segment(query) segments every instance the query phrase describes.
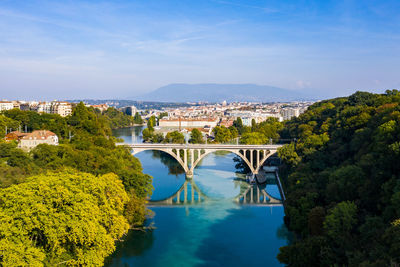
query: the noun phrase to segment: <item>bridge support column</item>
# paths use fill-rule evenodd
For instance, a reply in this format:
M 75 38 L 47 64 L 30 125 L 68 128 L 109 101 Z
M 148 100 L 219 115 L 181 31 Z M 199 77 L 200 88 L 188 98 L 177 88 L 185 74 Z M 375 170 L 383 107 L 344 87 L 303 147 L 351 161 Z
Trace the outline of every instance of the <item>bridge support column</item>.
M 191 180 L 193 177 L 193 172 L 190 170 L 186 172 L 186 179 Z
M 253 158 L 253 154 L 254 150 L 250 150 L 250 159 L 251 169 L 255 168 L 254 167 Z
M 184 151 L 184 163 L 187 167 L 188 166 L 188 162 L 187 155 L 188 157 L 187 153 L 188 155 L 188 150 L 186 149 L 182 150 Z
M 194 161 L 194 153 L 195 155 L 194 150 L 191 149 L 189 150 L 190 154 L 189 152 L 190 157 L 190 161 L 191 165 L 190 163 L 190 169 L 194 168 L 193 167 Z

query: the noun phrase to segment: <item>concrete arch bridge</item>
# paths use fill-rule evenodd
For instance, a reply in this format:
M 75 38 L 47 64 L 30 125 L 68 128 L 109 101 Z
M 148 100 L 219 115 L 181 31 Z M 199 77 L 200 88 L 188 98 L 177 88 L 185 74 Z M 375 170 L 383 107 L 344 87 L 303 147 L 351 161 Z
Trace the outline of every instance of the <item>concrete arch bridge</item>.
M 228 144 L 169 144 L 147 143 L 139 143 L 137 144 L 119 144 L 130 148 L 133 150 L 132 154 L 134 155 L 143 151 L 154 150 L 162 151 L 170 155 L 177 160 L 184 170 L 187 178 L 192 178 L 194 169 L 204 157 L 211 153 L 219 151 L 224 151 L 233 153 L 240 157 L 247 165 L 253 174 L 257 174 L 264 163 L 270 156 L 276 153 L 278 148 L 283 145 L 250 145 Z

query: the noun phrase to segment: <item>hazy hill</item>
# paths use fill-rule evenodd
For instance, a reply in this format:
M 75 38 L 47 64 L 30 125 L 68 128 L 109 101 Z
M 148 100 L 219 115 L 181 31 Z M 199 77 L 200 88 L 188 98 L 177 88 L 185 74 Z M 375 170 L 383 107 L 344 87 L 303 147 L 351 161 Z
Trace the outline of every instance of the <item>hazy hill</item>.
M 263 85 L 249 84 L 169 84 L 171 85 L 164 86 L 156 90 L 141 96 L 134 98 L 140 100 L 171 102 L 186 102 L 197 101 L 220 102 L 224 100 L 229 102 L 240 101 L 254 101 L 258 102 L 281 101 L 308 100 L 312 98 L 308 95 L 300 92 L 286 89 Z

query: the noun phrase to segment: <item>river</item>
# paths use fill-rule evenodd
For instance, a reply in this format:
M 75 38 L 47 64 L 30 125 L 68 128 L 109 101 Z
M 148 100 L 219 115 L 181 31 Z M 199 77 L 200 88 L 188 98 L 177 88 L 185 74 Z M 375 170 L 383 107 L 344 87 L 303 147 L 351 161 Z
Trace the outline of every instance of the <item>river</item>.
M 154 213 L 154 217 L 148 220 L 148 224 L 154 226 L 154 230 L 150 230 L 146 232 L 131 231 L 123 242 L 118 243 L 116 251 L 106 260 L 106 266 L 256 266 L 281 266 L 276 257 L 280 247 L 287 244 L 289 234 L 283 223 L 284 211 L 282 205 L 274 206 L 241 204 L 235 203 L 234 198 L 250 186 L 242 179 L 244 175 L 236 173 L 234 154 L 230 153 L 215 153 L 207 156 L 202 161 L 195 169 L 193 179 L 187 183 L 189 199 L 191 194 L 191 187 L 196 189 L 207 198 L 201 198 L 196 203 L 168 205 L 160 205 L 156 202 L 148 206 Z M 152 175 L 154 190 L 150 200 L 159 201 L 168 198 L 180 189 L 185 183 L 185 175 L 178 163 L 168 155 L 159 152 L 145 151 L 136 155 L 142 163 L 144 172 Z M 141 142 L 141 126 L 114 130 L 114 135 L 123 139 L 127 143 Z M 261 190 L 265 190 L 273 198 L 281 199 L 276 182 L 270 182 Z M 182 202 L 183 191 L 180 197 Z M 196 191 L 195 200 L 198 195 Z

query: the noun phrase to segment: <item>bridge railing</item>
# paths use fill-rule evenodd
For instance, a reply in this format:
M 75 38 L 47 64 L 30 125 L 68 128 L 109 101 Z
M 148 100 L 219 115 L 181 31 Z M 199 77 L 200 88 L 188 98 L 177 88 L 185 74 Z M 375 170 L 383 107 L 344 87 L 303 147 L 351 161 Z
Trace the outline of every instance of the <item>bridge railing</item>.
M 251 145 L 249 144 L 244 144 L 240 143 L 240 141 L 236 139 L 225 142 L 218 142 L 220 143 L 213 142 L 209 142 L 201 144 L 195 144 L 197 143 L 192 144 L 187 142 L 182 144 L 176 143 L 156 143 L 152 142 L 134 143 L 137 144 L 155 144 L 168 146 L 171 145 L 221 145 Z M 281 145 L 293 143 L 296 143 L 297 139 L 269 139 L 266 143 L 262 144 L 257 144 L 258 146 L 267 145 Z M 117 143 L 117 145 L 127 145 L 127 143 Z

